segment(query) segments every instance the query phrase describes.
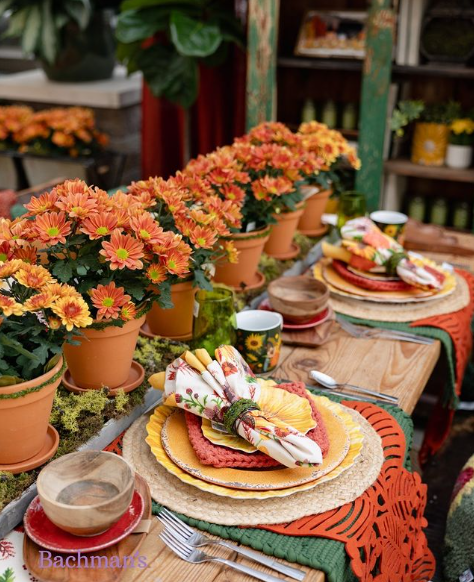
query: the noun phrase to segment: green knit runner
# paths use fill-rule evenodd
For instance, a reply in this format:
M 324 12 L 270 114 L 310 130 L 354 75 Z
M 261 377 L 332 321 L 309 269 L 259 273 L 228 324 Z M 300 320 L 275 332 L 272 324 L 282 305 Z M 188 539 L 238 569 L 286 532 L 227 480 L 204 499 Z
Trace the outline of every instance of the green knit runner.
M 243 529 L 238 527 L 217 525 L 205 521 L 189 518 L 181 514 L 176 514 L 191 526 L 195 527 L 214 535 L 237 542 L 269 555 L 316 569 L 324 571 L 329 582 L 356 582 L 356 578 L 351 570 L 350 561 L 345 552 L 345 544 L 337 541 L 308 536 L 288 536 L 264 530 L 249 528 Z M 377 404 L 392 415 L 404 431 L 406 440 L 406 451 L 404 463 L 405 468 L 411 470 L 410 458 L 409 454 L 411 447 L 413 432 L 413 426 L 410 416 L 396 406 Z M 311 392 L 326 396 L 339 403 L 341 398 L 329 396 L 324 392 L 308 387 Z M 161 506 L 153 502 L 153 514 L 159 514 Z

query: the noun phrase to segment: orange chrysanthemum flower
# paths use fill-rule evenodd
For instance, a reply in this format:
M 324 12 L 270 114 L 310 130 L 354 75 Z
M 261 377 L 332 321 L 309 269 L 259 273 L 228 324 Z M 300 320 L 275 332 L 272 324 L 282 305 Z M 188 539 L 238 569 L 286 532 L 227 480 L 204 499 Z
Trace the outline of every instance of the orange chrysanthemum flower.
M 24 303 L 24 307 L 25 311 L 30 311 L 32 312 L 52 307 L 52 306 L 57 298 L 57 296 L 47 291 L 43 291 L 31 297 Z
M 165 254 L 171 250 L 177 248 L 180 243 L 182 239 L 181 235 L 178 235 L 168 231 L 166 231 L 161 238 L 160 243 L 153 245 L 153 251 L 158 255 Z
M 189 259 L 181 253 L 177 251 L 173 250 L 168 255 L 161 257 L 161 262 L 166 268 L 169 273 L 177 275 L 179 277 L 183 277 L 190 271 Z
M 14 275 L 15 279 L 22 285 L 29 288 L 39 289 L 45 286 L 45 285 L 54 281 L 54 279 L 48 271 L 44 267 L 36 265 L 25 264 Z
M 88 235 L 91 240 L 95 240 L 111 234 L 117 226 L 117 218 L 114 214 L 110 213 L 104 213 L 96 214 L 85 219 L 80 228 L 81 232 Z
M 60 319 L 56 317 L 50 316 L 47 321 L 48 323 L 48 327 L 53 330 L 56 330 L 60 328 L 62 324 Z
M 14 259 L 4 263 L 0 265 L 0 279 L 5 279 L 10 277 L 14 274 L 21 268 L 25 266 L 24 262 L 19 259 Z
M 212 248 L 217 240 L 217 232 L 214 230 L 208 227 L 198 225 L 193 228 L 190 234 L 190 239 L 195 246 L 199 248 Z
M 124 321 L 129 321 L 133 319 L 135 319 L 137 312 L 135 305 L 131 302 L 129 302 L 122 306 L 120 313 L 120 318 Z
M 128 235 L 122 235 L 119 229 L 113 231 L 110 242 L 106 241 L 102 242 L 103 249 L 99 253 L 103 256 L 110 262 L 110 268 L 113 270 L 127 268 L 134 270 L 143 268 L 143 264 L 140 259 L 144 256 L 143 248 L 143 244 L 139 241 Z
M 61 323 L 65 326 L 68 331 L 72 331 L 74 327 L 80 328 L 89 326 L 93 323 L 88 306 L 82 297 L 73 297 L 67 296 L 57 300 L 52 307 L 52 311 L 61 319 Z
M 62 297 L 81 297 L 81 295 L 77 292 L 75 288 L 69 285 L 57 283 L 58 282 L 54 282 L 48 284 L 42 288 L 42 292 L 46 292 L 57 297 L 57 298 Z
M 93 305 L 97 308 L 97 319 L 116 319 L 120 313 L 120 308 L 129 302 L 131 298 L 130 296 L 125 294 L 123 287 L 117 287 L 113 281 L 107 285 L 98 285 L 96 289 L 92 289 L 90 293 Z
M 130 226 L 138 238 L 139 239 L 146 243 L 152 244 L 156 244 L 160 242 L 164 231 L 157 223 L 149 213 L 143 213 L 142 215 L 130 218 Z
M 91 197 L 89 192 L 76 192 L 64 196 L 60 196 L 56 204 L 58 208 L 63 210 L 72 218 L 84 219 L 92 213 L 97 212 L 97 201 L 95 198 Z
M 22 305 L 10 297 L 5 296 L 0 294 L 0 311 L 7 317 L 14 315 L 18 316 L 22 314 L 24 310 Z
M 58 213 L 50 212 L 37 216 L 35 220 L 35 229 L 41 241 L 49 245 L 53 246 L 59 243 L 65 244 L 67 235 L 71 234 L 71 222 L 66 220 L 65 213 L 62 211 Z
M 0 244 L 0 262 L 4 262 L 10 260 L 13 256 L 13 250 L 12 246 L 7 242 L 5 241 Z
M 14 251 L 14 257 L 27 263 L 33 265 L 37 263 L 38 258 L 37 249 L 34 247 L 28 246 L 20 247 Z
M 152 263 L 148 268 L 146 272 L 146 276 L 153 284 L 158 284 L 166 280 L 167 276 L 167 271 L 165 267 L 156 263 Z
M 27 209 L 30 216 L 44 213 L 53 209 L 57 200 L 57 195 L 54 190 L 51 192 L 46 192 L 42 194 L 38 197 L 32 197 L 29 203 L 23 206 Z

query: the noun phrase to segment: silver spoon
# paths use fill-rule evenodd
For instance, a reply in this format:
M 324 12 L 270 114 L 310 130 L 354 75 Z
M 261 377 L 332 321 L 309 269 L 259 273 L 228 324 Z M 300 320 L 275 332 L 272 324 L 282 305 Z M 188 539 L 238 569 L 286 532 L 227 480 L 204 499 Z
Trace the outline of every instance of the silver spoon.
M 326 388 L 333 389 L 345 387 L 361 394 L 365 394 L 380 399 L 382 399 L 394 404 L 398 404 L 398 398 L 393 396 L 371 390 L 347 383 L 339 383 L 334 379 L 328 375 L 318 371 L 314 370 L 310 372 L 310 377 Z

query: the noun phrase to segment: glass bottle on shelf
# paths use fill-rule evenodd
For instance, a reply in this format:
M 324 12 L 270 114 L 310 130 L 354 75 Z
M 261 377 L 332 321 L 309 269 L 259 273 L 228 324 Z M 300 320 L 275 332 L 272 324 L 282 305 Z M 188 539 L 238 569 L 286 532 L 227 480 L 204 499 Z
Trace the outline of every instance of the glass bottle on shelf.
M 410 200 L 408 208 L 408 213 L 409 217 L 420 222 L 424 222 L 425 216 L 426 206 L 424 197 L 419 196 L 415 196 Z
M 430 219 L 430 223 L 440 226 L 445 226 L 447 222 L 448 209 L 448 205 L 446 200 L 442 198 L 436 198 L 433 203 L 431 208 Z
M 303 123 L 310 122 L 316 120 L 316 109 L 315 104 L 313 100 L 309 98 L 305 100 L 303 107 L 301 116 L 301 120 Z
M 326 102 L 322 110 L 322 122 L 332 129 L 336 127 L 337 123 L 337 110 L 335 102 L 331 100 Z
M 469 223 L 469 203 L 465 201 L 460 201 L 455 204 L 454 208 L 453 217 L 453 225 L 455 228 L 467 230 L 468 229 Z
M 356 129 L 356 120 L 357 114 L 356 107 L 354 103 L 348 103 L 343 107 L 342 117 L 342 121 L 341 123 L 342 129 L 348 130 L 352 130 Z

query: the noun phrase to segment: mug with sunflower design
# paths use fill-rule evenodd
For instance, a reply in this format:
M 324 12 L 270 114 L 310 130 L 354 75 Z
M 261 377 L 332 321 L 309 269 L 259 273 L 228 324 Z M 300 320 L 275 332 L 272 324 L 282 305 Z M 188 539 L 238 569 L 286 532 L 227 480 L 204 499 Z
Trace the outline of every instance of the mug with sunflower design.
M 273 312 L 257 310 L 246 310 L 237 314 L 237 336 L 236 347 L 255 374 L 260 374 L 268 372 L 272 370 L 277 366 L 279 358 L 281 346 L 281 336 L 283 321 L 281 314 Z
M 394 211 L 381 210 L 370 213 L 370 218 L 383 233 L 391 237 L 403 245 L 406 225 L 408 218 L 406 214 Z

